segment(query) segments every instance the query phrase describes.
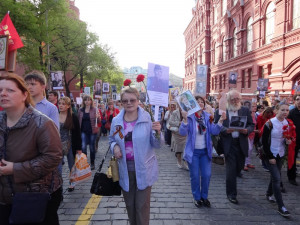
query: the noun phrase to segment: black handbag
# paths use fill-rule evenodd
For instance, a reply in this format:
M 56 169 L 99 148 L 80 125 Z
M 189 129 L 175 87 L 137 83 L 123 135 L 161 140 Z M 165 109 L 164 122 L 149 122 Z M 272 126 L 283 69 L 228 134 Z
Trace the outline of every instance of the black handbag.
M 44 193 L 40 192 L 21 192 L 19 193 L 15 193 L 13 197 L 12 208 L 11 213 L 9 219 L 9 223 L 12 224 L 21 224 L 25 223 L 27 224 L 40 223 L 44 221 L 47 208 L 47 205 L 50 198 L 50 194 L 47 192 Z
M 117 182 L 113 182 L 113 179 L 108 177 L 107 174 L 103 173 L 101 173 L 101 170 L 104 163 L 106 157 L 109 151 L 109 147 L 99 167 L 94 176 L 92 184 L 90 191 L 91 195 L 92 194 L 104 196 L 120 196 L 121 194 L 121 188 L 118 181 Z

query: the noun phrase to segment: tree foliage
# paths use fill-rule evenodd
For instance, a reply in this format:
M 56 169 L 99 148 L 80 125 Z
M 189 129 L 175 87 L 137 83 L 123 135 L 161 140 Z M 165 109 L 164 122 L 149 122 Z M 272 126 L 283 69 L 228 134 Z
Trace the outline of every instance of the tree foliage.
M 2 0 L 0 3 L 0 20 L 10 10 L 10 16 L 19 34 L 22 38 L 24 45 L 18 52 L 18 62 L 23 64 L 27 71 L 35 69 L 42 70 L 49 76 L 49 61 L 51 65 L 51 70 L 71 71 L 73 75 L 69 80 L 65 80 L 67 95 L 69 95 L 69 86 L 72 80 L 81 77 L 81 88 L 84 82 L 90 87 L 96 78 L 120 86 L 122 85 L 123 76 L 115 61 L 114 56 L 106 45 L 99 44 L 99 39 L 96 34 L 89 32 L 87 28 L 87 24 L 77 19 L 75 14 L 69 8 L 69 2 L 65 0 L 24 0 L 20 1 L 12 0 Z M 49 44 L 49 55 L 47 50 Z

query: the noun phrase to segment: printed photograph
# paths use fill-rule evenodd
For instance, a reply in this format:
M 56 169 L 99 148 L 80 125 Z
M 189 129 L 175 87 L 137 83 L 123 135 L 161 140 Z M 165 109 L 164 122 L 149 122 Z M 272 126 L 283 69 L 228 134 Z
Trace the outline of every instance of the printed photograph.
M 247 116 L 232 116 L 231 119 L 229 126 L 229 128 L 236 129 L 244 129 L 246 125 L 247 121 Z
M 188 89 L 187 91 L 183 92 L 183 93 L 176 97 L 176 101 L 177 101 L 179 105 L 182 110 L 188 112 L 188 115 L 190 115 L 200 110 L 201 109 L 199 105 L 196 100 L 192 94 Z
M 61 71 L 54 71 L 50 73 L 51 77 L 52 86 L 53 90 L 58 90 L 63 89 L 63 72 Z

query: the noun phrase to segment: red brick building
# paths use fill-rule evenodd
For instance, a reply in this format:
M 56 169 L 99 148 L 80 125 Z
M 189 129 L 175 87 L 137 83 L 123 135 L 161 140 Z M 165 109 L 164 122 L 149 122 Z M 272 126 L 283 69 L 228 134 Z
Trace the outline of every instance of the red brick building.
M 251 98 L 255 93 L 258 78 L 268 78 L 270 83 L 270 95 L 274 94 L 275 90 L 279 91 L 280 95 L 289 95 L 293 86 L 296 81 L 300 80 L 300 0 L 198 0 L 192 11 L 193 17 L 190 23 L 184 33 L 186 43 L 184 88 L 193 90 L 195 86 L 195 70 L 197 64 L 207 64 L 209 69 L 208 73 L 207 92 L 214 96 L 221 90 L 229 91 L 228 82 L 228 75 L 230 71 L 238 72 L 237 89 L 246 97 Z

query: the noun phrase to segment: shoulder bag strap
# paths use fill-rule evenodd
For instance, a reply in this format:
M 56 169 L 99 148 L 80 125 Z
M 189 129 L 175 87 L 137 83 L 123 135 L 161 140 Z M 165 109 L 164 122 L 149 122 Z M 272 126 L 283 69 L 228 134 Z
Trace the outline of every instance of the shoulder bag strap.
M 100 173 L 104 163 L 107 155 L 110 149 L 110 146 L 109 146 L 107 151 L 103 158 L 99 167 L 97 171 L 98 172 Z

